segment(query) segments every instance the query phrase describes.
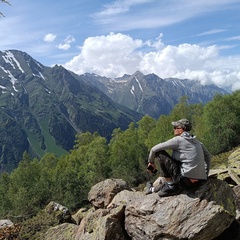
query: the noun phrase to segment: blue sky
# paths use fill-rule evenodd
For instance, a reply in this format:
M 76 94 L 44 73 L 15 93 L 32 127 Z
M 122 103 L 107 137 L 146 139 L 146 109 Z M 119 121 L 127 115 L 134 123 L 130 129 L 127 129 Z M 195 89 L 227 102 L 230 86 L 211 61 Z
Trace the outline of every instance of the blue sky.
M 6 16 L 0 18 L 0 51 L 15 49 L 26 52 L 38 61 L 47 66 L 59 64 L 79 74 L 88 72 L 112 78 L 121 76 L 125 74 L 132 74 L 139 69 L 143 74 L 154 73 L 163 78 L 173 77 L 199 80 L 203 84 L 215 84 L 221 87 L 230 87 L 235 90 L 240 88 L 240 0 L 109 0 L 75 0 L 67 1 L 60 0 L 56 1 L 42 0 L 10 0 L 11 6 L 0 2 L 0 11 Z

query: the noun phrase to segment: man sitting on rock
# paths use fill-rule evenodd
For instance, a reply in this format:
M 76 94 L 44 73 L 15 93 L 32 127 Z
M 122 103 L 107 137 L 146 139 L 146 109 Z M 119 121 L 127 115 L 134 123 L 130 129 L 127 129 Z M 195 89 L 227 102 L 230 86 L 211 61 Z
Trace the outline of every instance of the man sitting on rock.
M 211 159 L 211 155 L 202 143 L 195 136 L 190 134 L 189 132 L 192 128 L 191 122 L 186 119 L 182 119 L 172 123 L 174 130 L 174 137 L 168 141 L 160 143 L 154 146 L 150 151 L 148 159 L 148 167 L 149 171 L 153 172 L 157 169 L 154 163 L 155 158 L 159 159 L 159 164 L 165 179 L 164 183 L 157 186 L 152 186 L 151 182 L 148 182 L 146 188 L 146 194 L 149 194 L 153 192 L 157 192 L 160 197 L 175 195 L 180 193 L 182 189 L 193 189 L 205 183 L 207 179 L 210 168 Z M 172 149 L 172 157 L 164 150 Z

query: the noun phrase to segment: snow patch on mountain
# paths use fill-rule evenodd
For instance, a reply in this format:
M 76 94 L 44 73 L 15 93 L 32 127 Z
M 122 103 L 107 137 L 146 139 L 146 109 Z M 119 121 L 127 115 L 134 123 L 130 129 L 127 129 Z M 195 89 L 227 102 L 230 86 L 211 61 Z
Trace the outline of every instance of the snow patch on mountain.
M 172 83 L 176 86 L 182 85 L 180 86 L 184 87 L 185 87 L 185 86 L 182 81 L 178 79 L 179 80 L 172 80 Z
M 14 63 L 16 64 L 18 69 L 23 73 L 24 73 L 23 69 L 22 69 L 20 64 L 16 59 L 13 54 L 14 53 L 12 53 L 9 51 L 5 51 L 5 54 L 7 55 L 3 56 L 2 56 L 5 62 L 11 64 L 11 67 L 12 65 L 13 69 L 16 69 Z
M 141 91 L 143 92 L 143 89 L 138 79 L 135 77 L 135 79 L 138 84 Z
M 134 92 L 135 89 L 133 84 L 130 90 L 131 94 L 134 95 L 135 95 Z
M 38 72 L 38 74 L 34 74 L 33 72 L 33 76 L 41 78 L 44 80 L 45 80 L 45 78 L 41 72 Z
M 10 81 L 12 84 L 12 86 L 15 92 L 19 92 L 18 91 L 15 86 L 15 85 L 17 81 L 17 79 L 13 76 L 9 70 L 7 70 L 0 66 L 1 69 L 7 74 L 10 79 Z

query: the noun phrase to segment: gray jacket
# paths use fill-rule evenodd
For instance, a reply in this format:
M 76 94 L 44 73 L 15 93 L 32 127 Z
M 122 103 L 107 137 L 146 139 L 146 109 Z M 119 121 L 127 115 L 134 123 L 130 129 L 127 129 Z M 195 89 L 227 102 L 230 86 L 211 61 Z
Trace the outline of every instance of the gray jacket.
M 180 167 L 182 175 L 189 178 L 200 179 L 206 179 L 209 173 L 211 161 L 211 155 L 202 143 L 194 136 L 187 132 L 183 132 L 180 136 L 173 137 L 173 138 L 165 142 L 155 145 L 151 150 L 149 155 L 148 162 L 154 162 L 155 157 L 157 152 L 161 150 L 165 150 L 172 149 L 172 158 L 181 163 Z

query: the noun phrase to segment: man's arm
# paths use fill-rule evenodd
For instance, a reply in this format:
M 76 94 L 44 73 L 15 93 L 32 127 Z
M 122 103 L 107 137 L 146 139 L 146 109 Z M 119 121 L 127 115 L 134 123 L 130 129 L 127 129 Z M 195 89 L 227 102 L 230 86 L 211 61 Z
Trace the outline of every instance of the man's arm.
M 165 142 L 161 143 L 160 143 L 156 145 L 151 149 L 149 154 L 148 161 L 150 163 L 154 163 L 154 158 L 155 160 L 156 153 L 162 150 L 166 150 L 176 148 L 176 147 L 178 144 L 178 142 L 177 137 L 175 137 Z

